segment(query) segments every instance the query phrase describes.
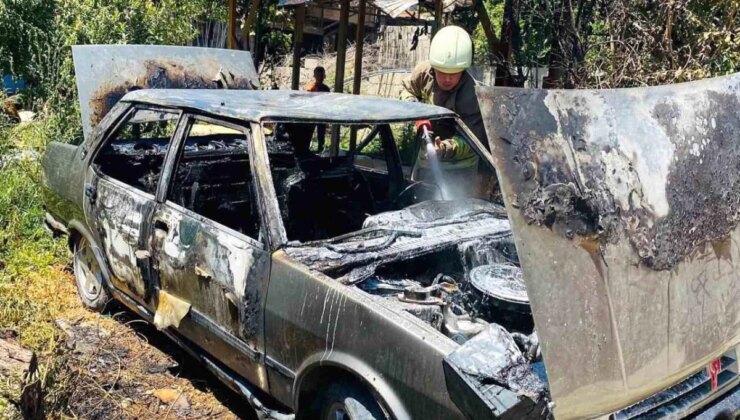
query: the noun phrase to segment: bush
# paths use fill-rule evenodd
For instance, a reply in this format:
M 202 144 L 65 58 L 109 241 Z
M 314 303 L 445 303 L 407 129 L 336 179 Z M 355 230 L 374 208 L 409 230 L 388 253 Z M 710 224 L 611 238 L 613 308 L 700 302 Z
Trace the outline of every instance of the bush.
M 29 77 L 27 69 L 33 55 L 30 45 L 34 39 L 44 35 L 53 26 L 54 14 L 54 2 L 47 0 L 3 0 L 0 4 L 0 75 L 10 73 L 22 78 Z

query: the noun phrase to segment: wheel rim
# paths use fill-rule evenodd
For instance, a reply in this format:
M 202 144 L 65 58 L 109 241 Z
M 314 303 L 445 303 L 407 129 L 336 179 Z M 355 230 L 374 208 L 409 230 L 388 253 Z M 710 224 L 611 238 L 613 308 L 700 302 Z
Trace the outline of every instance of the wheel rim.
M 352 420 L 352 417 L 348 413 L 344 405 L 344 404 L 336 402 L 330 408 L 327 416 L 327 420 Z
M 79 292 L 88 301 L 93 301 L 97 299 L 102 292 L 102 276 L 100 268 L 94 255 L 86 239 L 82 238 L 79 242 L 75 249 L 74 264 L 74 270 Z

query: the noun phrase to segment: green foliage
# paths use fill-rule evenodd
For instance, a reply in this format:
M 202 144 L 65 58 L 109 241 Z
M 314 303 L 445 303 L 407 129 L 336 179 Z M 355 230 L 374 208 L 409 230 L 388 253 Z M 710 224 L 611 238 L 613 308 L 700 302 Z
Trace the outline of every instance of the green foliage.
M 471 34 L 473 41 L 475 56 L 475 64 L 480 65 L 489 65 L 490 61 L 488 57 L 489 48 L 486 36 L 481 24 L 476 19 L 473 33 Z M 492 23 L 497 37 L 501 38 L 501 28 L 503 20 L 504 4 L 504 0 L 484 0 L 484 4 Z
M 48 121 L 47 127 L 51 138 L 77 144 L 82 140 L 82 134 L 71 50 L 71 45 L 86 44 L 150 44 L 183 45 L 194 39 L 197 34 L 194 23 L 207 19 L 224 19 L 226 14 L 226 3 L 218 0 L 40 0 L 5 0 L 0 6 L 0 67 L 29 79 L 33 86 L 29 95 L 30 106 L 41 112 Z
M 74 281 L 68 272 L 69 256 L 64 238 L 55 239 L 45 231 L 40 178 L 40 158 L 50 140 L 78 143 L 82 138 L 79 110 L 70 46 L 75 44 L 98 43 L 185 44 L 195 36 L 194 22 L 213 17 L 225 19 L 225 1 L 215 0 L 0 0 L 0 73 L 10 72 L 31 81 L 33 87 L 22 95 L 20 102 L 37 112 L 36 122 L 12 125 L 6 116 L 0 111 L 0 251 L 0 330 L 8 329 L 18 332 L 20 343 L 42 356 L 40 369 L 43 375 L 45 403 L 51 418 L 59 417 L 67 409 L 63 399 L 71 392 L 60 380 L 60 361 L 53 356 L 58 348 L 60 334 L 53 321 L 74 305 Z M 0 386 L 0 412 L 4 412 L 8 405 L 5 381 Z M 0 105 L 6 99 L 0 89 Z
M 556 87 L 594 87 L 607 88 L 641 86 L 680 82 L 726 74 L 740 70 L 740 0 L 586 0 L 575 2 L 564 0 L 484 0 L 497 34 L 512 50 L 507 66 L 520 72 L 527 67 L 546 66 L 550 67 L 550 84 Z M 474 34 L 474 43 L 478 51 L 485 51 L 488 47 L 482 28 L 478 25 Z M 511 31 L 502 32 L 505 10 L 510 10 Z M 505 57 L 494 51 L 496 65 L 504 62 Z M 486 54 L 478 54 L 478 63 L 486 63 Z
M 413 165 L 419 151 L 420 143 L 413 123 L 395 123 L 390 125 L 392 134 L 399 151 L 402 165 L 409 166 Z M 359 154 L 383 160 L 385 159 L 380 135 L 376 134 L 372 141 L 363 148 Z M 340 150 L 347 151 L 350 149 L 350 129 L 344 125 L 340 131 Z M 370 132 L 370 128 L 365 128 L 358 131 L 357 138 L 358 145 Z
M 676 0 L 672 1 L 630 0 L 620 0 L 609 4 L 593 24 L 594 30 L 590 41 L 591 47 L 581 70 L 581 86 L 598 87 L 622 87 L 661 84 L 693 80 L 740 71 L 740 12 L 740 0 Z
M 54 2 L 47 0 L 3 0 L 0 4 L 0 74 L 11 73 L 21 77 L 27 77 L 27 67 L 32 58 L 32 51 L 29 45 L 36 39 L 44 35 L 53 26 L 54 12 Z
M 39 179 L 39 156 L 44 150 L 47 139 L 44 135 L 46 128 L 44 122 L 14 126 L 0 123 L 0 154 L 2 161 L 0 168 L 0 225 L 4 227 L 0 231 L 0 329 L 8 328 L 21 333 L 21 343 L 43 353 L 55 347 L 56 333 L 53 324 L 53 317 L 62 303 L 39 298 L 39 294 L 53 293 L 59 286 L 58 269 L 68 257 L 64 240 L 54 239 L 45 231 L 43 221 L 44 214 Z
M 59 30 L 59 34 L 66 45 L 85 44 L 145 44 L 182 45 L 193 39 L 197 33 L 192 23 L 199 19 L 203 13 L 205 1 L 159 0 L 111 0 L 104 2 L 97 0 L 57 0 L 57 14 L 55 25 Z
M 402 164 L 406 166 L 410 166 L 413 165 L 419 152 L 420 143 L 416 128 L 413 124 L 405 123 L 391 124 L 392 132 L 398 148 Z

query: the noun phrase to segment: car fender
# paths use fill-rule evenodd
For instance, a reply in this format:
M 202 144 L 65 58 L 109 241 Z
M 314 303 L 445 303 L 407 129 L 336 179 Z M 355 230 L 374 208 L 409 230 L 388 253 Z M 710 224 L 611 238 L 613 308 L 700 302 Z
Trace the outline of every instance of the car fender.
M 339 368 L 361 381 L 377 398 L 381 406 L 392 418 L 401 419 L 411 419 L 410 415 L 388 382 L 366 362 L 345 352 L 334 351 L 328 356 L 322 352 L 316 352 L 304 360 L 297 373 L 293 388 L 293 397 L 294 407 L 298 408 L 301 387 L 305 378 L 316 369 L 331 367 Z

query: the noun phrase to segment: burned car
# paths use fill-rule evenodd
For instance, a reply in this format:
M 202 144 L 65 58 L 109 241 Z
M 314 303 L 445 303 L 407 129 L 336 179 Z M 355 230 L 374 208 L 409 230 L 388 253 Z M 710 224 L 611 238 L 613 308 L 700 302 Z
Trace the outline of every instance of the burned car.
M 76 47 L 74 50 L 86 139 L 80 147 L 51 142 L 43 162 L 48 225 L 69 235 L 80 298 L 87 307 L 100 311 L 111 297 L 119 300 L 163 331 L 249 401 L 262 418 L 458 418 L 643 417 L 687 414 L 734 386 L 737 375 L 737 282 L 714 280 L 729 320 L 716 321 L 717 336 L 703 337 L 700 330 L 682 331 L 687 345 L 674 344 L 662 360 L 636 351 L 650 349 L 655 356 L 665 351 L 642 343 L 650 329 L 624 330 L 647 310 L 629 302 L 630 291 L 613 297 L 608 291 L 624 280 L 610 276 L 610 283 L 584 284 L 596 266 L 597 274 L 631 267 L 619 264 L 617 216 L 612 215 L 614 237 L 600 239 L 608 210 L 597 206 L 616 182 L 606 171 L 594 172 L 607 185 L 600 190 L 589 184 L 570 191 L 571 177 L 599 164 L 604 151 L 593 149 L 587 132 L 574 140 L 558 131 L 564 124 L 576 134 L 576 119 L 525 129 L 528 116 L 517 102 L 537 104 L 538 97 L 480 91 L 493 154 L 446 108 L 353 95 L 251 90 L 257 77 L 247 53 L 184 47 Z M 466 168 L 435 168 L 439 160 L 415 133 L 414 121 L 428 120 L 451 131 L 469 147 Z M 506 206 L 496 203 L 494 161 L 498 166 Z M 583 268 L 582 258 L 559 258 L 567 253 L 585 252 L 591 265 Z M 591 403 L 577 400 L 578 395 L 600 396 Z M 648 282 L 653 268 L 637 267 L 647 273 L 638 279 Z M 718 360 L 716 375 L 703 371 Z M 330 142 L 327 150 L 320 150 L 322 135 Z M 715 295 L 709 291 L 702 304 L 709 305 Z M 667 362 L 658 372 L 654 360 Z M 694 352 L 676 358 L 683 348 Z M 681 272 L 672 281 L 681 285 Z

